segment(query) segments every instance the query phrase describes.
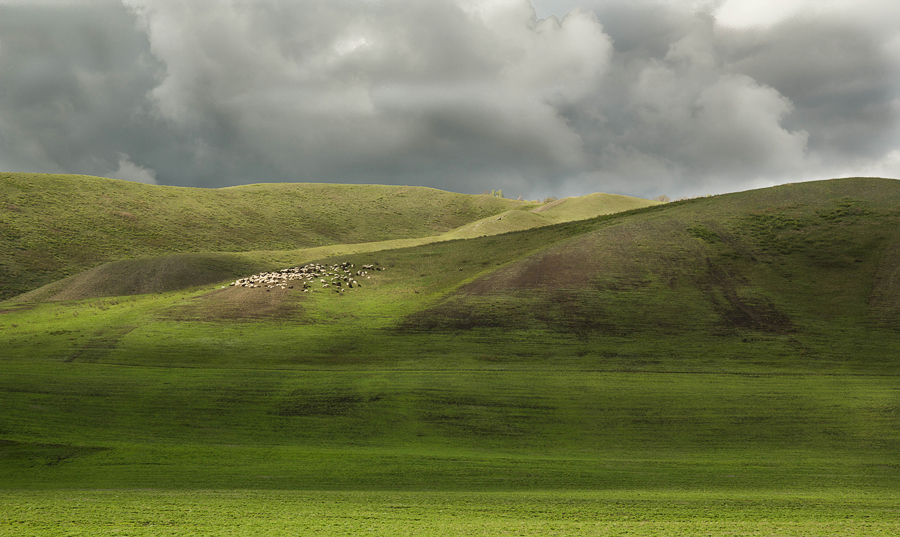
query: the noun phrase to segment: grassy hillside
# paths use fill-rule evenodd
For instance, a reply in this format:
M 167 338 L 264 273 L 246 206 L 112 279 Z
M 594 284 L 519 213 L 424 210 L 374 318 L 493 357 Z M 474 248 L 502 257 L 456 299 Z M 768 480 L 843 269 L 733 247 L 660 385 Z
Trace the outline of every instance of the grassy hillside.
M 241 196 L 222 205 L 213 191 L 181 188 L 175 213 L 166 215 L 153 236 L 134 237 L 119 219 L 103 220 L 109 216 L 92 209 L 85 214 L 60 201 L 53 189 L 41 202 L 46 209 L 32 212 L 49 214 L 73 228 L 73 223 L 81 221 L 86 231 L 73 235 L 59 236 L 56 229 L 18 209 L 13 217 L 18 230 L 32 238 L 3 244 L 8 252 L 6 281 L 7 293 L 21 292 L 18 301 L 63 300 L 162 292 L 212 283 L 254 272 L 283 268 L 287 263 L 299 263 L 339 253 L 385 250 L 451 240 L 511 232 L 654 205 L 658 202 L 616 195 L 598 194 L 556 201 L 549 212 L 534 212 L 544 208 L 488 196 L 467 196 L 423 188 L 302 184 L 241 186 Z M 246 219 L 235 227 L 240 233 L 221 228 L 219 223 L 199 229 L 181 229 L 185 207 L 217 214 L 216 219 L 234 220 L 230 212 L 248 213 L 250 206 L 266 223 Z M 135 198 L 119 204 L 140 203 L 152 192 L 158 194 L 158 187 L 97 178 L 79 178 L 69 186 L 83 195 L 94 182 L 105 188 L 113 184 Z M 269 199 L 280 192 L 279 198 L 326 198 L 340 192 L 337 203 L 310 202 L 297 222 L 285 221 L 286 215 L 299 209 L 287 208 Z M 313 243 L 329 246 L 271 249 L 261 250 L 276 230 L 298 244 Z M 21 259 L 30 256 L 42 257 L 48 262 L 40 269 L 22 273 Z M 144 257 L 146 252 L 194 249 L 195 253 Z M 491 215 L 440 233 L 441 228 L 487 213 Z M 61 278 L 27 292 L 43 279 Z M 64 274 L 93 265 L 91 269 L 63 278 Z M 112 255 L 122 259 L 97 265 Z M 141 219 L 158 219 L 160 215 L 147 213 Z M 68 255 L 78 248 L 80 257 L 70 259 Z M 108 225 L 101 234 L 91 230 Z M 0 272 L 0 299 L 4 283 Z M 97 238 L 109 242 L 101 246 Z
M 515 208 L 528 209 L 535 205 L 496 197 L 455 194 L 427 188 L 363 185 L 307 184 L 267 184 L 215 189 L 199 189 L 149 185 L 96 177 L 0 173 L 0 299 L 5 299 L 105 262 L 171 253 L 278 250 L 428 236 L 442 233 L 479 219 Z
M 310 261 L 379 266 L 347 292 L 229 287 L 227 282 L 152 294 L 51 302 L 8 302 L 0 305 L 0 409 L 0 479 L 7 503 L 42 507 L 69 521 L 52 489 L 155 489 L 172 496 L 136 491 L 136 498 L 162 510 L 191 501 L 196 490 L 227 490 L 230 497 L 202 496 L 225 511 L 231 498 L 271 521 L 268 531 L 289 533 L 290 513 L 330 513 L 306 531 L 354 532 L 392 519 L 386 533 L 409 533 L 413 524 L 435 535 L 479 530 L 528 533 L 641 534 L 677 533 L 810 535 L 896 533 L 900 475 L 899 302 L 895 274 L 900 257 L 900 182 L 880 179 L 849 179 L 799 184 L 680 202 L 497 235 L 422 244 L 413 247 L 244 253 L 241 262 L 292 266 Z M 111 515 L 86 506 L 86 522 L 69 529 L 103 528 Z M 181 528 L 187 524 L 150 514 L 134 518 Z M 39 525 L 38 511 L 16 506 L 15 516 Z M 100 506 L 123 500 L 96 493 L 84 502 Z M 209 521 L 209 534 L 226 529 Z M 340 518 L 350 509 L 363 518 Z
M 544 204 L 526 211 L 520 210 L 511 210 L 497 215 L 493 215 L 462 226 L 443 235 L 444 238 L 464 239 L 530 229 L 543 226 L 588 219 L 610 214 L 656 205 L 660 202 L 625 196 L 600 193 L 596 193 L 578 197 L 570 197 Z
M 193 253 L 127 260 L 106 263 L 70 277 L 55 282 L 18 296 L 13 300 L 26 302 L 49 300 L 62 301 L 101 297 L 110 297 L 163 292 L 194 287 L 261 271 L 269 267 L 261 260 L 255 260 L 238 253 Z
M 596 222 L 593 229 L 513 262 L 442 297 L 437 304 L 409 315 L 402 325 L 411 330 L 467 332 L 483 327 L 531 332 L 565 333 L 592 343 L 590 348 L 607 347 L 612 357 L 621 354 L 623 347 L 638 349 L 648 357 L 659 352 L 653 346 L 669 340 L 667 353 L 683 354 L 677 347 L 689 348 L 688 340 L 708 340 L 712 346 L 738 338 L 744 344 L 729 351 L 734 359 L 754 354 L 756 346 L 766 348 L 767 362 L 792 361 L 798 355 L 816 355 L 820 361 L 817 368 L 851 362 L 879 363 L 895 372 L 900 291 L 895 275 L 900 247 L 900 183 L 892 180 L 853 179 L 793 185 L 667 205 L 662 209 Z M 774 343 L 783 347 L 771 355 Z

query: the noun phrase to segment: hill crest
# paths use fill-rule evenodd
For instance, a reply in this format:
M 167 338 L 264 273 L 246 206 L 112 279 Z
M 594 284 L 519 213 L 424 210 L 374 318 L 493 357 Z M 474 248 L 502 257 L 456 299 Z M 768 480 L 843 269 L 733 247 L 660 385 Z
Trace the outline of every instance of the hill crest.
M 17 208 L 12 216 L 0 217 L 5 233 L 0 242 L 0 298 L 23 294 L 18 300 L 52 299 L 57 300 L 164 291 L 241 276 L 227 267 L 275 268 L 269 258 L 309 259 L 301 250 L 333 252 L 338 249 L 358 251 L 389 248 L 515 231 L 647 205 L 655 202 L 622 196 L 593 195 L 586 201 L 579 198 L 563 200 L 579 207 L 570 214 L 559 210 L 547 215 L 531 213 L 534 203 L 481 195 L 456 194 L 423 187 L 364 185 L 306 184 L 255 184 L 212 190 L 154 186 L 101 178 L 73 176 L 25 176 L 21 174 L 0 174 L 0 202 Z M 196 264 L 214 259 L 223 263 L 221 270 L 200 269 Z M 144 281 L 136 281 L 133 274 L 144 274 Z M 276 250 L 298 254 L 273 255 Z
M 342 244 L 424 237 L 440 234 L 475 220 L 516 208 L 532 207 L 529 203 L 488 196 L 463 195 L 422 187 L 322 184 L 262 184 L 216 189 L 159 186 L 88 176 L 4 173 L 0 175 L 0 242 L 0 298 L 7 298 L 106 262 L 167 254 L 195 252 L 234 252 L 258 250 L 285 250 Z

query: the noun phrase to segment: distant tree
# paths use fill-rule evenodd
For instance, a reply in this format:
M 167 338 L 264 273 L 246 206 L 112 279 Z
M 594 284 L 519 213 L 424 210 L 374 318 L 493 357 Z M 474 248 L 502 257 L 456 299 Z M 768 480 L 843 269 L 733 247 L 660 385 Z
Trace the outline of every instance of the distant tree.
M 558 198 L 554 196 L 549 196 L 543 199 L 543 203 L 549 203 L 557 200 Z
M 491 190 L 491 195 L 495 197 L 503 198 L 503 195 L 502 190 Z
M 658 201 L 663 203 L 667 203 L 671 201 L 670 197 L 664 194 L 663 194 L 653 198 L 653 200 Z

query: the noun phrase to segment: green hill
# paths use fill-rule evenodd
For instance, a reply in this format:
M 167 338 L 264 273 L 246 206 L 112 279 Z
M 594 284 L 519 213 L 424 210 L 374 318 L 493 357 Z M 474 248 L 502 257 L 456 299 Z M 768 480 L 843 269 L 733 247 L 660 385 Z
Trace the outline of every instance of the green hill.
M 277 250 L 433 236 L 482 218 L 516 208 L 529 209 L 533 204 L 489 196 L 462 195 L 419 187 L 318 184 L 265 184 L 216 189 L 200 189 L 149 185 L 97 177 L 6 173 L 0 175 L 0 299 L 7 298 L 106 262 L 172 253 Z
M 195 253 L 191 254 L 174 254 L 167 256 L 118 261 L 103 264 L 75 275 L 52 283 L 15 297 L 14 301 L 23 302 L 50 300 L 59 301 L 165 292 L 194 287 L 264 270 L 269 267 L 260 262 L 255 262 L 237 253 Z
M 410 238 L 379 244 L 157 258 L 106 264 L 23 300 L 0 303 L 0 409 L 0 490 L 14 507 L 52 498 L 43 510 L 15 507 L 15 520 L 96 520 L 71 527 L 84 532 L 109 526 L 120 488 L 159 511 L 124 524 L 140 535 L 148 521 L 187 531 L 165 513 L 217 490 L 243 507 L 217 508 L 272 520 L 269 530 L 285 533 L 287 513 L 311 513 L 310 532 L 352 532 L 392 519 L 397 523 L 383 533 L 448 533 L 461 511 L 439 512 L 438 506 L 461 505 L 482 517 L 465 531 L 590 534 L 786 534 L 807 535 L 896 533 L 900 475 L 900 383 L 900 288 L 894 278 L 900 258 L 900 181 L 859 178 L 804 183 L 665 204 L 468 239 Z M 229 286 L 237 273 L 306 265 L 346 266 L 360 285 L 340 287 L 318 276 L 310 289 Z M 111 490 L 112 498 L 86 496 L 77 517 L 55 511 L 66 505 L 68 496 Z M 516 211 L 515 227 L 533 222 L 531 210 Z M 107 293 L 119 287 L 123 296 L 64 300 Z M 223 532 L 227 519 L 207 525 L 207 533 Z M 135 295 L 143 283 L 160 292 Z M 348 501 L 354 514 L 336 516 Z
M 621 338 L 638 338 L 647 355 L 654 354 L 652 341 L 710 339 L 710 345 L 735 338 L 752 343 L 781 341 L 785 346 L 777 355 L 819 355 L 819 366 L 848 361 L 880 362 L 893 369 L 897 321 L 900 317 L 900 287 L 895 280 L 900 241 L 900 183 L 892 180 L 849 179 L 798 184 L 673 204 L 654 210 L 593 223 L 591 230 L 510 263 L 453 291 L 432 307 L 410 314 L 403 326 L 431 331 L 474 329 L 481 326 L 526 332 L 566 333 L 589 340 L 599 338 L 593 346 L 615 347 Z M 745 348 L 731 350 L 737 356 L 748 353 Z
M 595 193 L 580 197 L 566 198 L 547 203 L 526 211 L 520 210 L 512 210 L 472 222 L 445 234 L 444 237 L 464 239 L 523 230 L 549 225 L 588 219 L 603 215 L 612 214 L 659 204 L 658 202 L 625 196 L 600 193 Z
M 235 288 L 210 290 L 243 275 L 316 261 L 378 264 L 389 269 L 347 302 L 354 308 L 353 316 L 331 319 L 339 303 L 323 296 L 276 293 L 279 300 L 300 304 L 325 332 L 337 326 L 351 334 L 340 338 L 364 357 L 372 340 L 389 347 L 427 332 L 430 339 L 480 337 L 490 333 L 495 340 L 535 339 L 535 333 L 566 340 L 569 349 L 608 349 L 609 356 L 631 356 L 621 350 L 630 347 L 680 354 L 686 339 L 700 338 L 733 354 L 777 351 L 777 356 L 820 355 L 823 367 L 853 347 L 867 348 L 866 332 L 887 334 L 877 345 L 890 350 L 900 304 L 900 289 L 894 278 L 900 247 L 900 191 L 895 180 L 850 179 L 807 183 L 668 204 L 585 220 L 463 240 L 414 239 L 298 250 L 179 255 L 121 261 L 100 266 L 20 297 L 17 303 L 48 299 L 64 300 L 186 290 L 192 304 L 217 304 L 206 296 L 260 292 Z M 889 354 L 872 350 L 858 356 L 871 364 L 893 367 Z M 170 315 L 153 307 L 139 323 L 148 330 Z M 330 358 L 331 345 L 318 349 L 311 338 L 304 352 Z M 141 349 L 140 356 L 152 356 L 153 345 Z M 758 344 L 731 348 L 734 341 Z M 134 361 L 134 349 L 121 350 Z
M 554 202 L 553 211 L 534 213 L 544 207 L 490 196 L 468 196 L 424 188 L 359 185 L 255 185 L 216 190 L 176 189 L 88 177 L 30 176 L 6 174 L 3 191 L 14 210 L 6 215 L 6 241 L 0 242 L 0 298 L 22 293 L 18 300 L 64 300 L 170 291 L 239 277 L 244 273 L 282 268 L 285 263 L 295 263 L 340 252 L 381 250 L 527 229 L 652 205 L 656 202 L 623 196 L 596 194 Z M 193 254 L 153 255 L 173 251 Z M 129 213 L 110 209 L 129 208 Z M 198 216 L 206 223 L 197 226 Z

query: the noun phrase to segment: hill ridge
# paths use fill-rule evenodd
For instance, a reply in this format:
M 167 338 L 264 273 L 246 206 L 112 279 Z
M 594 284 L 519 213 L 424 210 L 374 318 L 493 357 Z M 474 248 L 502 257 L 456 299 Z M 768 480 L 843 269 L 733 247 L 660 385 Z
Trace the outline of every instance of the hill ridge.
M 476 219 L 530 204 L 493 197 L 457 194 L 424 187 L 322 184 L 262 184 L 216 189 L 157 186 L 89 176 L 1 173 L 0 178 L 0 261 L 0 298 L 8 298 L 104 262 L 171 253 L 292 249 L 344 243 L 422 237 L 442 233 Z
M 169 284 L 153 286 L 114 281 L 112 268 L 100 269 L 103 263 L 120 262 L 115 266 L 147 272 L 151 266 L 174 268 L 176 264 L 156 258 L 172 255 L 188 264 L 171 277 L 186 284 L 200 285 L 240 275 L 231 271 L 197 271 L 183 254 L 268 251 L 328 248 L 360 251 L 507 232 L 566 221 L 565 213 L 542 217 L 526 212 L 534 203 L 480 195 L 457 194 L 426 187 L 317 184 L 255 184 L 211 190 L 153 186 L 101 178 L 78 176 L 27 176 L 23 174 L 0 174 L 0 200 L 17 209 L 0 219 L 5 233 L 0 239 L 0 299 L 28 293 L 23 300 L 60 296 L 70 298 L 108 295 L 130 288 L 140 293 L 177 289 Z M 585 217 L 655 203 L 650 201 L 610 195 L 582 205 L 573 217 Z M 99 209 L 60 208 L 65 203 L 85 204 L 87 200 L 103 199 Z M 244 256 L 230 256 L 230 264 L 240 259 L 256 268 L 273 267 Z M 68 278 L 67 282 L 82 291 L 62 291 L 63 282 L 37 292 L 37 288 Z M 92 275 L 110 282 L 110 290 L 103 291 L 98 283 L 85 280 Z M 143 258 L 148 267 L 122 261 Z M 345 244 L 373 244 L 369 247 L 340 247 Z M 478 232 L 470 232 L 471 221 L 482 227 Z M 41 197 L 33 195 L 42 186 Z

